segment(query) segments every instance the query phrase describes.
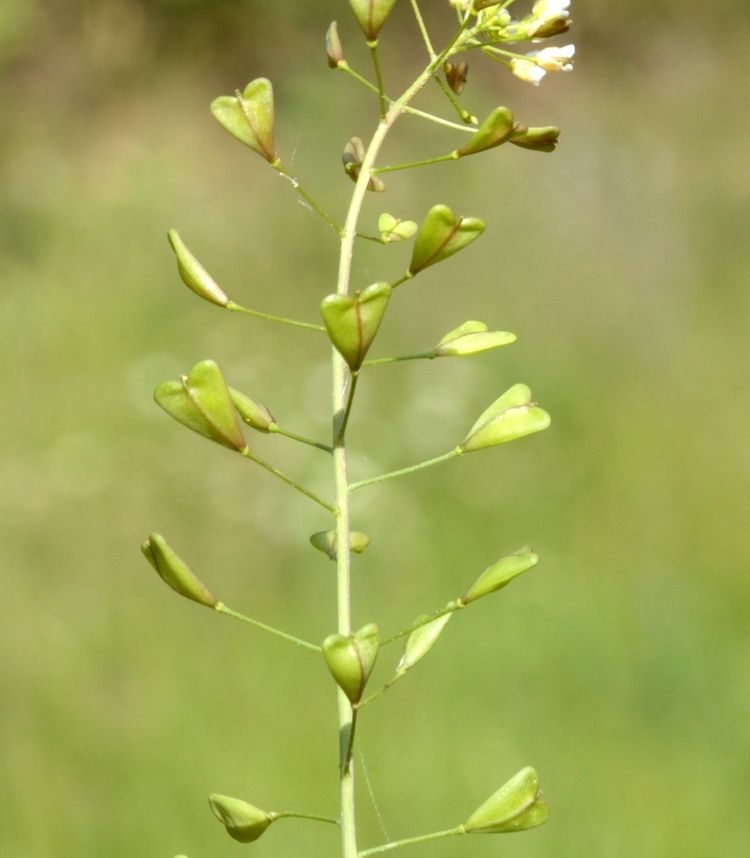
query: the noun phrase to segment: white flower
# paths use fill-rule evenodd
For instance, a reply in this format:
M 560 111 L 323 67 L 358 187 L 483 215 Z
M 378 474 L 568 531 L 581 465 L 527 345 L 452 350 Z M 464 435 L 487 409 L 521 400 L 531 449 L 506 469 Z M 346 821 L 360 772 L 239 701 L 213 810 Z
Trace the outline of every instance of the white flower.
M 568 13 L 567 11 L 570 5 L 570 0 L 537 0 L 532 9 L 532 16 L 538 19 L 544 19 L 553 18 L 560 15 L 567 17 Z
M 522 80 L 529 83 L 538 86 L 545 75 L 546 71 L 535 63 L 532 59 L 527 59 L 514 57 L 510 63 L 512 73 Z
M 570 5 L 570 0 L 537 0 L 532 9 L 531 15 L 524 20 L 526 27 L 527 37 L 531 38 L 539 34 L 541 38 L 547 37 L 567 30 L 570 25 L 570 17 L 568 9 Z
M 573 67 L 572 59 L 575 53 L 575 46 L 571 44 L 561 47 L 551 47 L 545 48 L 534 54 L 527 54 L 543 71 L 571 71 Z

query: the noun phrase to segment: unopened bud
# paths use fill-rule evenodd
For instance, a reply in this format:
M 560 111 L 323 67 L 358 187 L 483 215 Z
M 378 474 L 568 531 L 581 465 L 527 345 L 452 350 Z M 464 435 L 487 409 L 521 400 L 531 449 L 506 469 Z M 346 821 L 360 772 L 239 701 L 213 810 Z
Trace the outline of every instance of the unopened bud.
M 509 142 L 515 145 L 526 149 L 538 151 L 549 152 L 553 151 L 557 145 L 560 133 L 559 128 L 552 126 L 527 128 L 523 126 L 517 126 L 510 138 Z
M 266 812 L 242 800 L 224 795 L 214 794 L 209 797 L 209 805 L 216 818 L 224 825 L 229 835 L 234 839 L 243 843 L 251 842 L 257 840 L 277 817 L 277 814 Z
M 325 42 L 329 68 L 335 69 L 344 59 L 342 46 L 339 35 L 336 20 L 330 24 L 326 34 Z

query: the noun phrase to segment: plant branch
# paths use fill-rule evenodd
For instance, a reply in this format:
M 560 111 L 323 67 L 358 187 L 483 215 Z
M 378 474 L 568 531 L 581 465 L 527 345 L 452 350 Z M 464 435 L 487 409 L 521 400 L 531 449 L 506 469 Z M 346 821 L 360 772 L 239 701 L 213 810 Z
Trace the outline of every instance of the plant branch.
M 247 459 L 259 465 L 316 503 L 335 515 L 337 512 L 337 507 L 328 503 L 313 492 L 300 484 L 287 475 L 250 452 L 249 448 L 245 448 L 241 453 Z
M 342 227 L 325 211 L 310 193 L 305 190 L 296 177 L 292 176 L 284 167 L 281 163 L 273 163 L 272 165 L 280 175 L 289 181 L 294 189 L 313 211 L 321 217 L 333 230 L 340 238 Z
M 315 441 L 306 437 L 290 431 L 283 428 L 277 424 L 273 424 L 268 431 L 273 434 L 278 434 L 288 438 L 318 449 L 330 454 L 334 450 L 331 446 L 323 443 Z
M 409 355 L 377 358 L 364 361 L 362 365 L 363 367 L 367 367 L 393 363 L 398 362 L 425 359 L 433 360 L 436 356 L 433 350 L 429 352 L 419 353 Z
M 460 156 L 457 151 L 453 151 L 447 154 L 426 159 L 394 165 L 388 165 L 374 168 L 373 172 L 378 174 L 403 170 L 411 169 L 419 167 L 432 165 L 438 163 L 458 160 Z
M 378 43 L 375 39 L 374 41 L 368 41 L 368 46 L 371 55 L 377 83 L 376 88 L 379 100 L 379 107 L 381 120 L 385 117 L 387 101 L 384 92 L 382 73 L 377 50 Z
M 226 305 L 227 310 L 286 325 L 321 332 L 327 331 L 324 326 L 311 323 L 303 322 L 247 308 L 230 300 Z
M 352 491 L 387 480 L 412 473 L 432 466 L 463 454 L 459 448 L 454 449 L 442 455 L 419 463 L 405 468 L 390 472 L 371 478 L 350 484 L 349 489 Z
M 321 652 L 321 647 L 305 640 L 299 638 L 232 610 L 221 602 L 218 602 L 214 609 L 218 612 L 234 618 L 248 624 L 291 642 L 300 647 L 319 653 Z
M 365 858 L 368 856 L 378 854 L 408 845 L 416 844 L 455 835 L 461 835 L 466 833 L 463 823 L 455 828 L 423 835 L 392 842 L 376 847 L 359 852 L 358 858 Z

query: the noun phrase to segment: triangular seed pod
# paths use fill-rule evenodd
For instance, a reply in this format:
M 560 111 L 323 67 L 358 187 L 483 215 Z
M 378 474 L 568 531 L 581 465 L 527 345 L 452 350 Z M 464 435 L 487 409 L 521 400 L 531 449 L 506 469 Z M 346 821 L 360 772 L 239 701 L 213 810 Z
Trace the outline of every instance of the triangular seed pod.
M 465 247 L 481 235 L 485 229 L 485 224 L 481 219 L 472 217 L 456 217 L 448 206 L 439 204 L 430 209 L 418 230 L 409 267 L 409 274 L 414 275 L 425 268 L 449 257 Z
M 175 229 L 169 229 L 168 234 L 168 239 L 177 259 L 178 271 L 183 282 L 195 293 L 202 298 L 219 306 L 226 307 L 229 301 L 227 296 L 197 259 L 188 249 Z
M 380 31 L 397 0 L 349 0 L 352 9 L 358 21 L 368 40 L 372 42 L 376 40 Z
M 315 533 L 310 536 L 310 543 L 317 549 L 328 556 L 332 560 L 336 560 L 337 556 L 337 539 L 335 530 L 330 530 Z M 357 554 L 362 554 L 370 544 L 370 538 L 366 533 L 355 531 L 351 531 L 349 537 L 350 551 Z
M 242 800 L 224 795 L 214 794 L 209 797 L 209 805 L 216 818 L 224 825 L 229 835 L 238 842 L 247 843 L 257 840 L 277 817 L 277 814 L 266 812 Z
M 338 33 L 337 22 L 333 21 L 329 26 L 326 35 L 325 42 L 329 68 L 336 69 L 344 59 L 341 41 Z
M 453 63 L 447 61 L 444 65 L 444 71 L 448 85 L 455 94 L 460 95 L 463 91 L 467 82 L 468 64 L 465 62 Z
M 402 674 L 410 669 L 428 653 L 437 641 L 453 614 L 451 612 L 443 615 L 418 627 L 409 635 L 402 655 L 396 670 L 397 674 Z M 414 625 L 425 619 L 421 617 L 416 619 Z
M 354 373 L 359 369 L 369 348 L 375 337 L 387 307 L 392 290 L 388 283 L 375 283 L 354 296 L 336 294 L 327 296 L 321 304 L 321 313 L 330 338 L 335 347 L 344 358 Z
M 245 450 L 246 444 L 225 382 L 217 363 L 208 360 L 196 364 L 187 376 L 178 381 L 166 382 L 158 386 L 154 392 L 155 401 L 172 417 L 192 430 L 222 445 L 238 451 Z
M 383 213 L 379 216 L 378 223 L 378 228 L 382 242 L 389 243 L 400 241 L 410 238 L 416 233 L 418 226 L 414 221 L 398 219 L 388 213 Z
M 347 143 L 342 154 L 342 161 L 345 172 L 355 183 L 359 177 L 361 165 L 365 155 L 364 145 L 361 139 L 357 137 L 352 137 Z M 368 180 L 367 190 L 377 192 L 383 192 L 385 189 L 385 185 L 378 175 L 372 174 Z
M 432 351 L 436 357 L 455 356 L 469 356 L 513 343 L 517 338 L 513 333 L 500 331 L 488 331 L 487 325 L 481 322 L 470 320 L 444 335 Z
M 234 406 L 243 422 L 252 428 L 262 432 L 268 432 L 272 426 L 276 425 L 274 417 L 265 405 L 255 402 L 244 394 L 230 387 L 228 389 L 231 400 Z
M 486 409 L 473 426 L 459 447 L 462 452 L 469 452 L 508 442 L 515 439 L 544 430 L 550 425 L 551 419 L 548 413 L 534 404 L 531 398 L 531 392 L 526 385 L 519 384 L 512 387 Z
M 379 633 L 376 625 L 369 623 L 354 634 L 347 636 L 336 634 L 330 635 L 323 641 L 322 648 L 324 659 L 335 681 L 354 705 L 360 700 L 377 656 L 379 641 Z
M 463 826 L 467 833 L 505 833 L 524 830 L 538 826 L 546 822 L 549 814 L 548 807 L 540 796 L 538 775 L 532 767 L 526 767 L 509 780 L 469 817 Z
M 219 603 L 202 582 L 179 556 L 173 551 L 160 534 L 152 532 L 141 547 L 143 554 L 165 583 L 179 594 L 198 603 L 213 608 Z
M 535 151 L 550 152 L 556 148 L 559 139 L 560 131 L 557 127 L 552 126 L 527 128 L 524 126 L 517 126 L 510 138 L 509 142 L 519 147 Z
M 241 93 L 237 91 L 234 96 L 220 96 L 211 103 L 211 112 L 214 117 L 230 134 L 255 151 L 272 164 L 278 162 L 274 141 L 274 108 L 272 83 L 265 78 L 259 78 L 250 82 Z
M 511 136 L 514 126 L 513 114 L 507 107 L 498 107 L 492 111 L 480 126 L 472 138 L 463 146 L 456 151 L 461 156 L 466 156 L 490 149 L 505 143 Z
M 467 604 L 484 596 L 500 590 L 516 577 L 537 565 L 539 559 L 537 554 L 526 547 L 497 561 L 485 570 L 481 574 L 461 598 L 462 603 Z

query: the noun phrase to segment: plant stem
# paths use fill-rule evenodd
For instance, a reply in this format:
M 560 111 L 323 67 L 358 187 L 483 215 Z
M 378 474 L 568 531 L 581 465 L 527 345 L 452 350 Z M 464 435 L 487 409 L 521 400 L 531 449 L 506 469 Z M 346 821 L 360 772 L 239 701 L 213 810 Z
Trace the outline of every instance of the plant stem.
M 236 612 L 229 608 L 221 602 L 218 602 L 214 609 L 218 612 L 234 618 L 275 635 L 306 649 L 317 652 L 321 652 L 321 647 L 317 645 L 296 637 L 266 624 Z
M 375 168 L 373 172 L 378 174 L 416 168 L 417 167 L 427 166 L 442 162 L 459 160 L 460 155 L 455 150 L 447 154 L 426 159 L 394 165 L 387 165 Z
M 377 854 L 408 845 L 421 843 L 449 836 L 466 834 L 463 824 L 451 829 L 391 842 L 383 845 L 359 852 L 358 858 L 365 858 L 368 856 Z
M 313 492 L 295 481 L 285 474 L 250 452 L 249 448 L 245 448 L 241 453 L 247 459 L 259 465 L 316 503 L 335 515 L 337 512 L 337 507 L 326 502 Z
M 332 453 L 333 448 L 329 445 L 309 439 L 296 433 L 290 431 L 283 428 L 277 424 L 274 424 L 269 427 L 269 432 L 273 434 L 279 434 L 285 437 L 316 448 L 328 453 Z
M 435 355 L 433 351 L 402 356 L 385 357 L 367 360 L 361 366 L 366 367 L 405 361 L 424 359 L 434 359 Z
M 338 236 L 340 236 L 343 228 L 338 224 L 302 186 L 296 178 L 286 171 L 282 164 L 274 162 L 273 166 L 281 176 L 287 179 L 298 194 L 309 206 L 318 215 L 329 225 Z
M 378 43 L 376 39 L 372 42 L 368 41 L 368 45 L 371 55 L 377 83 L 377 90 L 379 101 L 380 119 L 384 119 L 386 111 L 386 98 L 384 93 L 384 89 L 381 69 L 377 49 Z
M 360 488 L 398 477 L 404 475 L 423 469 L 448 460 L 462 454 L 459 448 L 455 448 L 445 454 L 402 469 L 390 472 L 371 478 L 350 484 L 349 490 L 354 491 Z
M 336 819 L 319 815 L 289 811 L 284 811 L 280 812 L 275 812 L 274 815 L 276 819 L 285 818 L 298 818 L 319 821 L 339 825 L 339 821 Z
M 417 0 L 411 0 L 411 5 L 424 43 L 431 61 L 435 60 L 436 55 L 423 18 Z
M 295 320 L 250 309 L 240 305 L 233 301 L 229 301 L 226 306 L 227 310 L 244 314 L 270 321 L 284 324 L 295 327 L 322 332 L 326 331 L 325 326 Z
M 341 416 L 336 435 L 336 439 L 334 443 L 334 447 L 341 441 L 343 441 L 348 423 L 359 377 L 359 372 L 351 374 L 351 379 L 349 385 L 345 409 Z

